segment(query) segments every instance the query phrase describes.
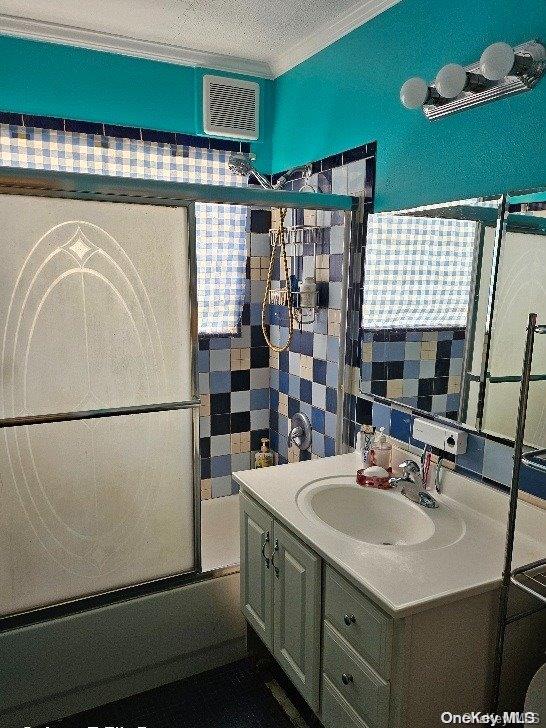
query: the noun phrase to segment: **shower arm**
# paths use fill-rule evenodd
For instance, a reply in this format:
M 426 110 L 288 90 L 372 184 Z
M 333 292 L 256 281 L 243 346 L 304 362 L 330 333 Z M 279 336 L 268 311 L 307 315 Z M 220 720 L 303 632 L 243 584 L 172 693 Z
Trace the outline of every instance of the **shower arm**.
M 295 167 L 289 170 L 280 177 L 274 185 L 263 175 L 260 172 L 253 168 L 250 170 L 249 175 L 252 175 L 260 184 L 263 188 L 273 190 L 278 190 L 282 188 L 284 184 L 288 181 L 293 174 L 301 170 L 304 174 L 304 176 L 307 180 L 311 169 L 310 165 L 302 165 L 304 166 Z

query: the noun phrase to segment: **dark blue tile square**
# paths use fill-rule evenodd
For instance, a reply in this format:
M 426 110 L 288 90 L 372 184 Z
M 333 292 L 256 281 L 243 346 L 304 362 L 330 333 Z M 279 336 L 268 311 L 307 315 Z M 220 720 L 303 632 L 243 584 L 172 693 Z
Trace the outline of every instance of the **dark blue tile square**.
M 64 129 L 64 121 L 62 118 L 24 114 L 24 118 L 25 126 L 30 127 L 49 129 L 63 131 Z
M 312 429 L 320 433 L 324 433 L 325 429 L 325 415 L 324 411 L 318 408 L 314 407 L 312 409 Z
M 300 333 L 300 353 L 305 355 L 312 356 L 313 354 L 313 333 L 304 331 Z
M 300 381 L 300 399 L 304 402 L 311 404 L 312 402 L 312 383 L 308 380 L 302 378 Z
M 65 122 L 65 129 L 67 132 L 80 133 L 99 136 L 103 135 L 103 126 L 101 123 L 73 120 L 66 119 Z
M 288 372 L 283 371 L 279 371 L 279 390 L 283 393 L 288 394 L 289 390 L 289 376 Z
M 329 257 L 329 280 L 333 282 L 342 281 L 342 273 L 343 255 L 339 254 L 331 254 Z
M 412 418 L 411 414 L 394 408 L 391 410 L 390 427 L 390 434 L 395 438 L 404 442 L 409 442 L 411 434 L 412 422 Z
M 206 458 L 202 457 L 200 462 L 201 474 L 201 479 L 207 479 L 211 477 L 211 467 L 210 458 Z
M 325 456 L 327 457 L 336 455 L 335 439 L 326 435 L 324 439 L 325 443 Z
M 250 215 L 250 231 L 256 233 L 267 233 L 271 227 L 271 212 L 267 210 L 252 209 Z
M 372 411 L 373 403 L 371 400 L 365 399 L 361 397 L 356 397 L 355 411 L 355 415 L 356 421 L 359 425 L 365 424 L 372 425 Z
M 326 371 L 327 373 L 326 361 L 315 359 L 313 361 L 313 381 L 322 384 L 326 384 Z
M 333 413 L 337 413 L 337 390 L 331 387 L 326 387 L 326 411 Z
M 141 132 L 140 128 L 131 127 L 107 124 L 105 124 L 104 127 L 106 136 L 109 136 L 119 138 L 125 138 L 137 140 L 141 140 Z
M 23 126 L 23 115 L 19 113 L 7 112 L 0 112 L 0 123 L 5 124 L 16 126 Z
M 160 144 L 167 144 L 176 145 L 176 133 L 172 132 L 160 131 L 148 129 L 141 129 L 142 136 L 142 140 L 145 141 L 154 142 Z

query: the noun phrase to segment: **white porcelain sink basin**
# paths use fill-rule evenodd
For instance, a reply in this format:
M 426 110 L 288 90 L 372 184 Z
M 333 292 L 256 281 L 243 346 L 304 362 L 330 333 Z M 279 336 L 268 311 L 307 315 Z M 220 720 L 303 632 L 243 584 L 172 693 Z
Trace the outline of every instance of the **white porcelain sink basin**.
M 414 503 L 395 490 L 381 490 L 362 487 L 350 482 L 344 477 L 315 480 L 302 488 L 297 495 L 297 505 L 304 515 L 354 540 L 379 546 L 390 546 L 438 548 L 455 542 L 464 534 L 464 524 L 460 518 L 443 504 L 438 509 L 428 509 Z

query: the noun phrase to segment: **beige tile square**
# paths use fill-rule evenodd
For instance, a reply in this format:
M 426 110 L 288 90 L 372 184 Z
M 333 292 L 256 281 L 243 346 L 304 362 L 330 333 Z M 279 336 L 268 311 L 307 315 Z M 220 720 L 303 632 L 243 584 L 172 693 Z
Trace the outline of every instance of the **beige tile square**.
M 451 375 L 448 380 L 448 394 L 455 394 L 459 393 L 461 386 L 461 375 Z
M 280 392 L 279 395 L 279 413 L 285 416 L 288 416 L 288 395 L 285 393 Z
M 423 342 L 421 346 L 421 353 L 420 358 L 424 360 L 432 360 L 436 359 L 437 347 L 437 342 Z
M 210 394 L 202 394 L 201 397 L 200 412 L 200 416 L 210 416 Z
M 329 273 L 328 269 L 324 269 L 318 268 L 316 270 L 316 281 L 319 282 L 325 282 L 329 280 Z
M 373 343 L 369 342 L 363 344 L 361 349 L 362 349 L 361 353 L 363 362 L 371 362 L 372 360 L 372 344 Z
M 270 367 L 275 369 L 279 369 L 279 353 L 274 351 L 270 351 Z
M 329 270 L 329 256 L 324 254 L 321 254 L 316 256 L 316 268 L 318 269 L 325 270 Z
M 240 349 L 241 354 L 240 355 L 240 368 L 244 370 L 245 369 L 250 369 L 250 348 Z
M 403 396 L 403 380 L 399 379 L 395 380 L 387 380 L 387 397 L 399 399 Z
M 207 500 L 211 498 L 211 479 L 201 479 L 201 500 Z
M 245 453 L 250 451 L 251 437 L 250 432 L 243 432 L 239 433 L 240 437 L 240 445 L 241 449 L 240 452 Z
M 300 355 L 300 365 L 299 369 L 300 373 L 300 377 L 305 379 L 312 380 L 313 376 L 313 360 L 311 356 L 305 355 Z

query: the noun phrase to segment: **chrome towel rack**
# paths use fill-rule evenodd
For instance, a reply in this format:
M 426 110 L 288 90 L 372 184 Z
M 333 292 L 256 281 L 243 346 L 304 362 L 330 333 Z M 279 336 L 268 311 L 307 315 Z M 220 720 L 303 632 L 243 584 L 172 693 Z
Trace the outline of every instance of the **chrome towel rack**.
M 508 605 L 510 584 L 515 582 L 519 587 L 525 578 L 521 575 L 526 572 L 534 576 L 537 568 L 541 570 L 545 561 L 535 562 L 519 569 L 512 573 L 512 565 L 521 465 L 526 465 L 536 470 L 546 472 L 546 464 L 539 459 L 546 454 L 546 449 L 523 454 L 524 439 L 535 335 L 546 334 L 546 325 L 537 325 L 537 313 L 529 313 L 519 398 L 516 433 L 514 447 L 513 465 L 505 546 L 505 554 L 500 595 L 496 649 L 493 676 L 493 709 L 497 712 L 499 707 L 503 652 L 507 625 L 540 610 L 534 610 L 508 619 Z M 535 590 L 533 594 L 546 603 L 545 599 Z

